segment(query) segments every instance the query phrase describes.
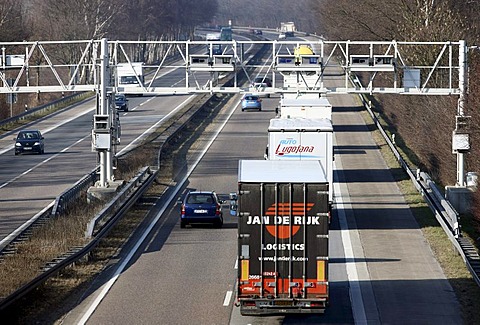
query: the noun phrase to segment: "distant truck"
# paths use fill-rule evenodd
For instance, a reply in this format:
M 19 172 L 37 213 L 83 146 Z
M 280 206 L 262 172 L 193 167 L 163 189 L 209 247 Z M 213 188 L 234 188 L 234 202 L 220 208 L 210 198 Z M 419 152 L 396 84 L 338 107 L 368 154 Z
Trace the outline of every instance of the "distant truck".
M 232 209 L 236 211 L 238 218 L 238 271 L 237 294 L 238 304 L 242 315 L 258 315 L 304 313 L 323 313 L 329 302 L 328 262 L 329 206 L 329 194 L 330 188 L 320 161 L 251 160 L 239 160 L 238 192 L 230 195 Z
M 281 22 L 280 28 L 280 32 L 286 36 L 284 37 L 294 37 L 295 32 L 296 30 L 294 22 Z
M 116 68 L 117 80 L 118 92 L 128 94 L 133 89 L 142 87 L 144 83 L 144 74 L 143 70 L 144 62 L 132 62 L 130 63 L 121 63 L 117 64 Z M 138 92 L 132 92 L 137 94 Z
M 222 45 L 217 43 L 209 43 L 207 46 L 207 50 L 209 55 L 210 54 L 210 50 L 212 55 L 221 55 L 222 53 Z M 207 33 L 206 36 L 206 40 L 209 41 L 220 41 L 221 39 L 221 33 L 217 32 L 213 33 Z
M 232 28 L 230 27 L 222 27 L 220 33 L 220 40 L 225 41 L 232 41 L 233 35 Z
M 280 101 L 280 117 L 285 118 L 295 118 L 299 117 L 304 118 L 314 118 L 321 119 L 326 118 L 332 120 L 332 106 L 326 97 L 318 97 L 318 95 L 304 95 L 299 97 L 295 94 L 286 94 Z
M 313 118 L 275 118 L 270 120 L 270 124 L 268 130 L 268 143 L 265 158 L 269 160 L 287 160 L 291 161 L 316 160 L 320 161 L 322 168 L 330 187 L 329 198 L 329 202 L 333 204 L 333 128 L 331 120 L 327 118 Z

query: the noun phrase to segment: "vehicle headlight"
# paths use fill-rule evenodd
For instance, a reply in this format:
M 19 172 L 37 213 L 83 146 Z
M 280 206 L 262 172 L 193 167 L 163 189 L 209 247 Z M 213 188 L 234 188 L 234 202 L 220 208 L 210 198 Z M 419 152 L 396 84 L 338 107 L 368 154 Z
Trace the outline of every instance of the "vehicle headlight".
M 34 146 L 40 145 L 40 142 L 36 142 L 35 141 Z
M 19 142 L 17 142 L 16 141 L 15 146 L 20 147 L 23 145 Z

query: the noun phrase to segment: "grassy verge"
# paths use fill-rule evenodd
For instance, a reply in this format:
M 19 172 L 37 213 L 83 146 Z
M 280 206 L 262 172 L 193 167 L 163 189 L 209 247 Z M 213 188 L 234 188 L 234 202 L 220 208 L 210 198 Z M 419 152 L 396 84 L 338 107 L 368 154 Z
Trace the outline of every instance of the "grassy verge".
M 381 149 L 382 154 L 407 202 L 435 256 L 442 268 L 446 277 L 450 282 L 459 302 L 461 306 L 463 319 L 466 324 L 480 324 L 480 289 L 474 281 L 463 260 L 457 252 L 432 213 L 428 205 L 412 183 L 410 179 L 403 170 L 381 134 L 379 130 L 372 130 L 373 137 L 377 144 Z M 405 160 L 412 166 L 411 160 L 407 153 L 409 149 L 404 149 L 397 142 L 397 148 L 401 153 Z M 373 125 L 373 121 L 366 110 L 361 113 L 368 125 Z

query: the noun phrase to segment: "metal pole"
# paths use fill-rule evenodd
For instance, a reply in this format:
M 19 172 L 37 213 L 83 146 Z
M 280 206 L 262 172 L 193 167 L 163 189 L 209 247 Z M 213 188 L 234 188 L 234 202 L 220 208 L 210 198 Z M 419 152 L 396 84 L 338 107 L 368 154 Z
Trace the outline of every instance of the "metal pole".
M 107 76 L 108 52 L 108 46 L 107 39 L 103 38 L 101 42 L 101 51 L 100 82 L 100 94 L 99 98 L 100 102 L 100 115 L 108 115 L 107 87 L 107 83 L 108 81 Z M 109 180 L 109 176 L 107 171 L 111 168 L 111 163 L 110 158 L 107 154 L 107 150 L 103 150 L 99 152 L 100 158 L 100 187 L 107 187 L 107 180 Z M 110 139 L 111 142 L 111 136 Z
M 465 40 L 460 40 L 459 45 L 459 88 L 460 94 L 458 102 L 457 111 L 457 115 L 461 117 L 464 117 L 465 91 L 466 93 L 466 82 L 465 84 L 467 69 L 467 58 L 466 53 L 467 49 Z M 457 151 L 457 186 L 461 187 L 465 185 L 464 157 L 464 153 Z M 457 120 L 456 130 L 457 132 L 459 127 L 458 122 L 458 117 Z
M 106 156 L 107 166 L 106 170 L 107 176 L 106 174 L 107 180 L 107 182 L 112 182 L 114 181 L 113 172 L 113 159 L 111 149 L 106 151 Z M 110 139 L 112 138 L 111 136 Z

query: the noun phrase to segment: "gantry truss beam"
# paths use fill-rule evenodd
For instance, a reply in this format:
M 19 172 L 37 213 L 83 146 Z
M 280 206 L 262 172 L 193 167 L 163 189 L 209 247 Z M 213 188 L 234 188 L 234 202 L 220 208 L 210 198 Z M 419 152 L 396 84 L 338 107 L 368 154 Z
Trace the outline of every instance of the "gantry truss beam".
M 465 42 L 333 41 L 215 41 L 106 41 L 108 45 L 107 91 L 145 94 L 241 93 L 255 91 L 270 93 L 306 92 L 338 94 L 359 93 L 381 93 L 427 95 L 460 95 L 459 81 L 466 68 L 460 58 L 467 52 Z M 100 47 L 102 40 L 71 41 L 3 42 L 0 63 L 0 93 L 26 93 L 96 91 L 100 88 Z M 286 86 L 281 82 L 273 82 L 272 88 L 252 89 L 249 82 L 239 82 L 236 77 L 230 86 L 221 85 L 217 82 L 220 75 L 237 71 L 237 76 L 244 74 L 250 82 L 257 74 L 270 75 L 272 80 L 279 80 L 286 74 L 297 74 L 298 83 Z M 115 77 L 117 65 L 144 61 L 144 69 L 148 76 L 136 87 L 123 87 Z M 160 81 L 164 73 L 173 70 L 178 70 L 185 77 L 174 85 L 163 85 Z M 327 86 L 324 81 L 329 75 L 343 79 L 343 87 Z M 251 61 L 249 54 L 261 48 L 267 53 L 266 59 Z M 313 49 L 311 54 L 298 54 L 294 49 L 305 45 Z M 356 76 L 357 83 L 351 84 L 351 76 Z

